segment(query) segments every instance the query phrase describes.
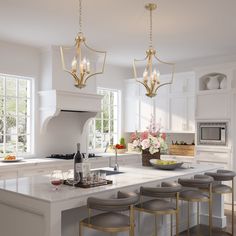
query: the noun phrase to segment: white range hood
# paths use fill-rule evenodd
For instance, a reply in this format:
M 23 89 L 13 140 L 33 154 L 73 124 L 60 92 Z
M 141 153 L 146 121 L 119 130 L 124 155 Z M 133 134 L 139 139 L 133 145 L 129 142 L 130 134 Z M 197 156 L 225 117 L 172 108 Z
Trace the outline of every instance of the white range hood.
M 73 92 L 58 90 L 49 90 L 45 91 L 39 91 L 40 103 L 40 116 L 41 132 L 45 131 L 48 123 L 52 118 L 58 116 L 60 112 L 77 112 L 81 114 L 82 124 L 85 125 L 86 121 L 93 117 L 95 117 L 97 113 L 101 111 L 101 100 L 103 96 L 95 94 L 81 93 Z

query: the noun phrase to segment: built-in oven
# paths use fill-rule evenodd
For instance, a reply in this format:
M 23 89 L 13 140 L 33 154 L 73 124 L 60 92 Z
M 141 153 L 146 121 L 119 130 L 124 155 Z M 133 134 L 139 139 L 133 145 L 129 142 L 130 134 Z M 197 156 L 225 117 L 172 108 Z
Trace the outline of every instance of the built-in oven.
M 217 145 L 226 146 L 227 144 L 227 122 L 198 122 L 197 125 L 197 139 L 198 145 Z

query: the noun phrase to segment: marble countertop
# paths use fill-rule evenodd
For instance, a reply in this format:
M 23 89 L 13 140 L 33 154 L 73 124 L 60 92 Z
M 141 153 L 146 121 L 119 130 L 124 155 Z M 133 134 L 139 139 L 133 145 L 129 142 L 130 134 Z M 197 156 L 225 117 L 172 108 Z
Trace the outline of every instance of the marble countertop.
M 135 166 L 129 167 L 120 167 L 120 171 L 125 172 L 117 175 L 107 176 L 107 179 L 113 180 L 113 184 L 109 185 L 103 186 L 87 189 L 77 188 L 73 189 L 72 187 L 64 185 L 57 191 L 52 191 L 52 185 L 50 185 L 50 176 L 40 176 L 26 177 L 14 179 L 2 180 L 0 182 L 0 191 L 5 191 L 24 196 L 48 202 L 66 201 L 69 199 L 78 199 L 84 197 L 94 196 L 96 194 L 103 193 L 109 191 L 122 189 L 131 187 L 132 186 L 139 186 L 143 184 L 148 184 L 160 182 L 167 180 L 177 179 L 184 176 L 191 176 L 198 173 L 203 173 L 207 171 L 211 171 L 216 170 L 219 166 L 203 164 L 192 164 L 191 167 L 193 168 L 183 168 L 170 171 L 158 170 L 151 167 L 144 167 L 139 164 Z

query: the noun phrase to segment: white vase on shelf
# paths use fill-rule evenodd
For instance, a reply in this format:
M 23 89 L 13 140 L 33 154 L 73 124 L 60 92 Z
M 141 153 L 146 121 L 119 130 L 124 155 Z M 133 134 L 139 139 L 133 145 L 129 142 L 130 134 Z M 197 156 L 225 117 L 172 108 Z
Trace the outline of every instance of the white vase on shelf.
M 207 78 L 206 81 L 206 87 L 208 90 L 219 89 L 220 86 L 218 78 L 218 74 L 217 76 L 212 76 Z
M 227 87 L 227 80 L 225 76 L 221 81 L 220 84 L 220 89 L 226 89 Z

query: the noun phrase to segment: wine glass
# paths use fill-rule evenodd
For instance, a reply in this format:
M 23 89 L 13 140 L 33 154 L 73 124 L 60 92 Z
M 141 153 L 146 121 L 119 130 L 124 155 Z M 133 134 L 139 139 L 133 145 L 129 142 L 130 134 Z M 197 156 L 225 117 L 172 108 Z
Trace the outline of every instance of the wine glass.
M 75 185 L 80 182 L 80 175 L 77 175 L 77 177 L 75 180 L 74 175 L 74 171 L 75 170 L 71 169 L 67 171 L 66 174 L 66 180 L 69 184 L 73 186 L 74 189 L 75 187 Z
M 59 186 L 63 184 L 64 179 L 63 174 L 61 170 L 54 170 L 51 174 L 50 180 L 52 185 L 54 186 L 53 190 L 56 191 L 54 190 L 58 190 Z

